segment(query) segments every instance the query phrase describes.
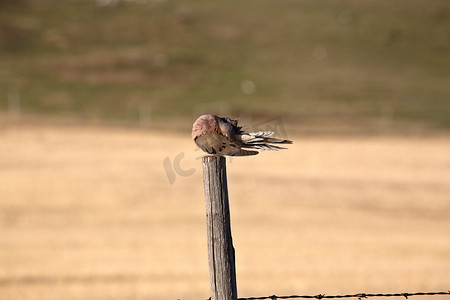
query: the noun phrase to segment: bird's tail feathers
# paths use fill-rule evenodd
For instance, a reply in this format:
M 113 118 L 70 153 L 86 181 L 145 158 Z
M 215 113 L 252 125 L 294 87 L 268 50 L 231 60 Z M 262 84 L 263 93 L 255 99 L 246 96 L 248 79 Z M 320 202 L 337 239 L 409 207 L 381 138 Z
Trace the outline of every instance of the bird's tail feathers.
M 253 149 L 258 149 L 264 151 L 268 151 L 273 150 L 278 151 L 276 150 L 288 149 L 286 148 L 274 145 L 267 144 L 263 143 L 264 144 L 252 144 L 248 146 Z
M 292 141 L 284 139 L 279 139 L 270 137 L 275 133 L 270 131 L 261 131 L 259 132 L 245 133 L 241 135 L 241 139 L 245 146 L 245 147 L 263 150 L 275 150 L 286 149 L 286 148 L 270 144 L 292 144 Z
M 254 132 L 248 133 L 248 135 L 258 137 L 269 137 L 273 135 L 275 133 L 271 131 L 257 131 L 259 132 Z
M 244 133 L 240 136 L 241 140 L 245 143 L 260 142 L 274 134 L 274 132 L 268 131 L 262 132 L 264 131 L 259 131 L 261 132 L 256 132 Z
M 240 151 L 236 153 L 230 155 L 233 156 L 246 156 L 255 155 L 259 153 L 260 152 L 256 151 L 240 149 Z
M 267 138 L 263 140 L 268 143 L 276 143 L 287 144 L 291 144 L 294 143 L 290 140 L 283 139 L 271 138 Z

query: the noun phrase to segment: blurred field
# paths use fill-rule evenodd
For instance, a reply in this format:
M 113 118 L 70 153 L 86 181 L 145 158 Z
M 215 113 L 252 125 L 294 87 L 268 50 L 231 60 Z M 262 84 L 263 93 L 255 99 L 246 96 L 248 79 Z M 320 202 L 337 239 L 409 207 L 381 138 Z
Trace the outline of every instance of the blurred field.
M 448 69 L 450 64 L 450 5 L 448 0 L 339 0 L 284 0 L 212 1 L 154 0 L 2 0 L 0 10 L 0 299 L 205 299 L 209 297 L 204 204 L 199 156 L 186 130 L 200 113 L 214 113 L 239 117 L 255 122 L 281 117 L 295 143 L 283 153 L 265 153 L 256 157 L 227 159 L 233 232 L 236 250 L 239 296 L 301 294 L 448 290 L 450 269 L 450 138 L 450 90 Z M 162 126 L 185 131 L 178 133 L 158 131 Z M 179 166 L 172 165 L 178 155 L 184 155 Z M 184 177 L 180 169 L 194 173 Z
M 204 204 L 199 156 L 190 141 L 189 134 L 173 134 L 144 130 L 86 127 L 4 126 L 0 127 L 0 299 L 205 299 L 209 297 Z M 450 140 L 446 137 L 305 138 L 290 136 L 296 141 L 288 151 L 262 154 L 256 157 L 227 160 L 233 232 L 237 258 L 238 291 L 240 296 L 304 293 L 404 292 L 448 290 L 450 269 Z M 186 153 L 180 164 L 183 169 L 196 169 L 190 177 L 178 176 L 171 186 L 162 163 L 167 156 L 172 161 L 178 153 Z
M 450 52 L 450 4 L 448 0 L 340 0 L 283 0 L 212 1 L 154 0 L 2 0 L 0 4 L 0 111 L 16 111 L 15 99 L 19 98 L 22 114 L 34 114 L 47 118 L 68 117 L 84 122 L 156 124 L 169 118 L 178 120 L 178 128 L 189 126 L 198 111 L 218 113 L 218 103 L 228 111 L 254 117 L 269 117 L 275 112 L 301 125 L 320 126 L 325 131 L 335 129 L 336 124 L 346 124 L 345 129 L 372 131 L 381 119 L 386 131 L 405 131 L 412 124 L 429 129 L 449 130 L 450 126 L 450 88 L 449 84 Z

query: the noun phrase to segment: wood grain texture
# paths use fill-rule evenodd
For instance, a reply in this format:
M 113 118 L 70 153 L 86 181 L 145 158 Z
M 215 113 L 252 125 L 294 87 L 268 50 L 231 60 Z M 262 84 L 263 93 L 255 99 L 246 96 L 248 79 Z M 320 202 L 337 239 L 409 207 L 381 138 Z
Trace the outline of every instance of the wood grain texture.
M 206 204 L 207 235 L 207 239 L 210 279 L 211 300 L 237 300 L 236 274 L 235 269 L 235 254 L 232 242 L 229 205 L 227 185 L 226 166 L 226 161 L 225 157 L 206 156 L 202 158 L 204 189 Z

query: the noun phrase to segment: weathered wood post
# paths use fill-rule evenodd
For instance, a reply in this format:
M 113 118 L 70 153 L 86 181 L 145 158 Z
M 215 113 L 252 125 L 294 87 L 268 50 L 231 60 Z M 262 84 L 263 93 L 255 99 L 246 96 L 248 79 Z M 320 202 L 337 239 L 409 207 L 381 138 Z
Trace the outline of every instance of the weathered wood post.
M 228 197 L 226 167 L 226 157 L 206 156 L 202 158 L 204 190 L 206 203 L 207 239 L 210 280 L 211 300 L 237 300 L 237 291 L 235 265 L 235 256 L 231 233 L 229 203 Z

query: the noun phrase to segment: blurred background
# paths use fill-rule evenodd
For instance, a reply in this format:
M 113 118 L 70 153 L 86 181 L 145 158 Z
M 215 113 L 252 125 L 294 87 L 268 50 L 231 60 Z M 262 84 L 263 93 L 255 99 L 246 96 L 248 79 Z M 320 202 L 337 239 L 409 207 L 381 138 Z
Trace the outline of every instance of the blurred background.
M 2 0 L 0 15 L 0 65 L 1 110 L 14 114 L 19 108 L 22 113 L 46 119 L 70 118 L 77 121 L 137 124 L 150 124 L 175 120 L 184 127 L 192 123 L 193 114 L 207 110 L 219 103 L 232 113 L 268 118 L 276 114 L 304 127 L 350 130 L 388 130 L 409 127 L 449 129 L 449 105 L 450 23 L 448 1 L 339 1 L 269 1 L 221 2 L 197 1 L 193 3 L 181 1 L 123 0 L 62 1 Z
M 209 113 L 239 118 L 248 130 L 276 130 L 280 136 L 295 140 L 289 150 L 242 159 L 228 159 L 230 200 L 237 264 L 239 296 L 263 296 L 275 294 L 447 291 L 450 268 L 450 139 L 450 3 L 446 0 L 318 0 L 181 1 L 170 0 L 0 0 L 0 299 L 205 299 L 209 297 L 204 204 L 199 153 L 190 140 L 191 125 L 200 114 Z

